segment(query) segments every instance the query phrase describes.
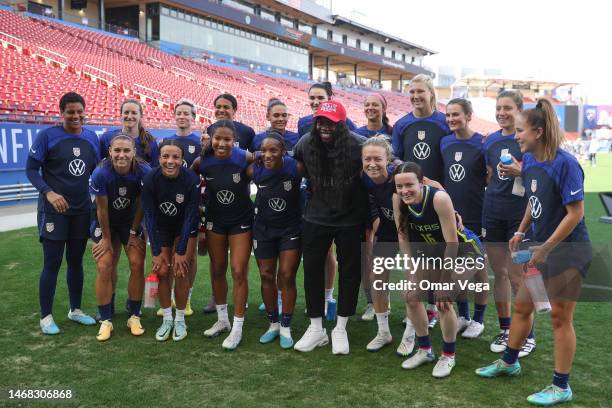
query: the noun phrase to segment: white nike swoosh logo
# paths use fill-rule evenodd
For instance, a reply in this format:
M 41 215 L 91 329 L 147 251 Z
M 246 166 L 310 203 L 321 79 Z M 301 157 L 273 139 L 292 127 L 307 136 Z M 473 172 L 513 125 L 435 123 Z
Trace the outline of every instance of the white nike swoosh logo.
M 32 149 L 30 149 L 30 152 L 33 154 L 37 153 L 36 152 L 36 150 Z
M 264 185 L 258 185 L 259 188 L 265 188 L 268 186 Z
M 244 229 L 250 228 L 250 226 L 249 225 L 243 226 L 245 225 L 241 225 L 241 228 Z
M 570 193 L 572 196 L 576 194 L 582 190 L 583 189 L 580 189 L 576 191 L 571 191 Z
M 295 240 L 300 238 L 298 237 L 294 237 L 290 238 L 290 240 Z
M 212 178 L 206 177 L 204 178 L 208 181 L 213 180 L 215 179 L 211 177 Z

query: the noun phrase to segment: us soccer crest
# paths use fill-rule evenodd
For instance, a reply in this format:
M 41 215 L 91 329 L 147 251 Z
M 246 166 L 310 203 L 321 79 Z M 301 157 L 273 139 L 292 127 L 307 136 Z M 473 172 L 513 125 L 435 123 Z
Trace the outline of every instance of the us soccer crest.
M 292 188 L 292 181 L 290 180 L 288 181 L 283 182 L 283 186 L 286 191 L 290 191 Z
M 46 223 L 46 228 L 47 232 L 53 232 L 54 230 L 54 223 Z
M 127 187 L 119 187 L 119 188 L 118 192 L 120 196 L 125 196 L 127 192 Z
M 417 136 L 419 140 L 424 140 L 426 136 L 426 132 L 424 130 L 420 130 L 419 132 L 418 130 Z
M 74 156 L 79 157 L 80 155 L 80 148 L 78 147 L 73 147 L 73 152 Z
M 241 179 L 240 173 L 236 173 L 234 174 L 233 175 L 233 180 L 235 183 L 239 183 Z
M 184 195 L 182 194 L 177 194 L 176 197 L 176 202 L 180 204 L 181 203 L 184 201 Z
M 462 152 L 458 151 L 460 152 L 455 152 L 455 161 L 459 162 L 462 158 Z
M 531 190 L 534 194 L 536 192 L 537 188 L 537 180 L 535 179 L 533 179 L 531 185 Z
M 188 148 L 189 153 L 192 154 L 195 152 L 195 145 L 189 145 Z
M 506 149 L 502 149 L 500 155 L 500 156 L 504 155 L 509 154 L 509 150 L 507 147 Z

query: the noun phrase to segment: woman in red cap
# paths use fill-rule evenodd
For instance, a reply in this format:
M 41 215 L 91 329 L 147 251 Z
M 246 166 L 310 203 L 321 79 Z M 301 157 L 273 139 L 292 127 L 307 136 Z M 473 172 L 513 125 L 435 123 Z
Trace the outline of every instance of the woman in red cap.
M 349 131 L 346 124 L 346 110 L 338 101 L 323 101 L 317 108 L 313 130 L 301 138 L 294 148 L 294 157 L 304 163 L 311 185 L 312 195 L 304 211 L 304 220 L 302 234 L 302 244 L 304 268 L 304 281 L 307 309 L 311 322 L 305 334 L 295 345 L 296 350 L 306 352 L 327 344 L 329 340 L 322 323 L 324 312 L 325 258 L 331 243 L 335 241 L 339 265 L 339 289 L 337 325 L 332 332 L 332 353 L 337 354 L 348 354 L 349 346 L 346 325 L 349 317 L 355 313 L 359 293 L 361 261 L 355 254 L 360 253 L 360 246 L 364 239 L 365 221 L 368 216 L 367 193 L 360 179 L 361 161 L 361 145 L 367 139 Z

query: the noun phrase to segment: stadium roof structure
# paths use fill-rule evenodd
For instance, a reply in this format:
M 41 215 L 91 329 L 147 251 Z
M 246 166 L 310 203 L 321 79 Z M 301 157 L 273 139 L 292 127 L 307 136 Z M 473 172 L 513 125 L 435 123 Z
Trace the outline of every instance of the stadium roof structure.
M 492 76 L 469 75 L 456 80 L 452 87 L 459 87 L 463 86 L 482 89 L 501 88 L 509 88 L 521 90 L 547 91 L 551 91 L 563 86 L 571 86 L 580 85 L 579 83 L 573 82 L 563 82 L 531 78 L 508 78 Z

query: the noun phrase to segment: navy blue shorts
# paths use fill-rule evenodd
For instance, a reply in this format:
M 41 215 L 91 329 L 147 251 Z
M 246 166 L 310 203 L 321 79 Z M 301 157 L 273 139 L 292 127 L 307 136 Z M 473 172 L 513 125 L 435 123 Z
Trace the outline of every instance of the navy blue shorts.
M 87 239 L 89 236 L 90 216 L 89 212 L 81 214 L 69 215 L 43 212 L 39 211 L 37 215 L 37 221 L 40 240 L 44 239 L 62 241 L 73 239 Z
M 127 245 L 130 237 L 131 224 L 125 224 L 120 226 L 114 225 L 116 226 L 110 225 L 111 241 L 113 241 L 118 238 L 123 245 Z M 98 220 L 94 218 L 91 223 L 90 230 L 90 237 L 93 242 L 98 243 L 102 237 L 102 232 Z M 137 236 L 144 240 L 144 234 L 142 228 Z
M 239 234 L 251 231 L 253 226 L 253 220 L 252 213 L 248 214 L 250 215 L 244 217 L 240 222 L 235 222 L 230 224 L 225 222 L 221 219 L 217 219 L 216 217 L 208 215 L 206 216 L 205 225 L 205 230 L 209 231 L 226 236 Z
M 483 215 L 482 233 L 481 235 L 484 241 L 489 242 L 508 242 L 513 236 L 518 229 L 522 220 L 523 219 L 505 220 L 493 218 Z
M 266 259 L 277 258 L 281 251 L 301 249 L 301 223 L 284 228 L 269 227 L 260 222 L 255 222 L 253 230 L 253 246 L 256 259 Z

